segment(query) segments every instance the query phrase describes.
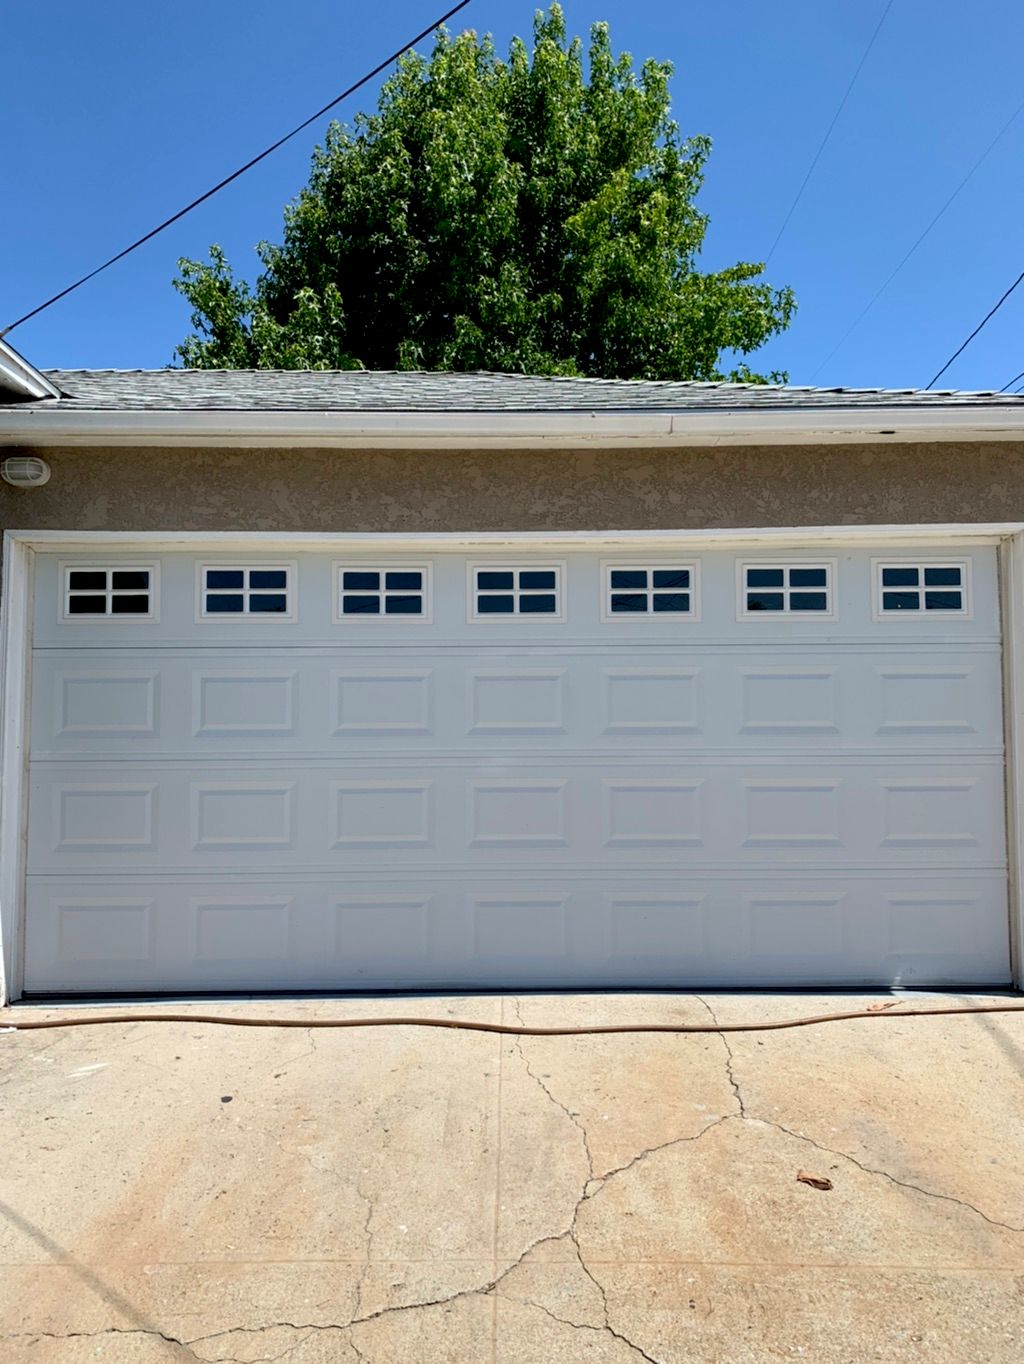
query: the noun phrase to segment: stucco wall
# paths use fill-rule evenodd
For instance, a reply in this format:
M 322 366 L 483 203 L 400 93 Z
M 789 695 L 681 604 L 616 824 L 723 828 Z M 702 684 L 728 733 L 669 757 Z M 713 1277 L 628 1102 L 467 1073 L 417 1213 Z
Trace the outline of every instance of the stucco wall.
M 1024 443 L 980 443 L 971 445 L 775 447 L 635 450 L 436 452 L 318 450 L 59 449 L 43 452 L 54 470 L 49 485 L 22 493 L 0 484 L 0 525 L 6 528 L 333 531 L 586 530 L 919 522 L 1024 520 Z

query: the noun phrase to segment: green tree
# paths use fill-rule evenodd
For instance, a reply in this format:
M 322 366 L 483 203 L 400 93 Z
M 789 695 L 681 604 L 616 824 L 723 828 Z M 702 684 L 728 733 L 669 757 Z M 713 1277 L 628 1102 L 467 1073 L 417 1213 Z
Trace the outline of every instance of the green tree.
M 744 365 L 723 374 L 722 352 L 749 354 L 789 324 L 795 305 L 792 292 L 760 281 L 763 264 L 742 262 L 712 274 L 695 269 L 708 221 L 695 205 L 711 143 L 703 135 L 684 140 L 670 114 L 670 64 L 647 60 L 637 74 L 629 54 L 613 55 L 607 24 L 593 24 L 586 68 L 581 41 L 567 39 L 561 7 L 535 16 L 533 51 L 517 38 L 502 62 L 488 37 L 440 32 L 431 57 L 409 54 L 382 88 L 377 114 L 357 116 L 354 129 L 333 123 L 314 155 L 309 183 L 285 210 L 283 243 L 258 246 L 262 270 L 254 286 L 236 278 L 220 247 L 212 247 L 208 263 L 182 259 L 175 285 L 192 306 L 193 333 L 175 351 L 185 365 L 195 367 L 487 370 L 627 378 L 765 381 Z

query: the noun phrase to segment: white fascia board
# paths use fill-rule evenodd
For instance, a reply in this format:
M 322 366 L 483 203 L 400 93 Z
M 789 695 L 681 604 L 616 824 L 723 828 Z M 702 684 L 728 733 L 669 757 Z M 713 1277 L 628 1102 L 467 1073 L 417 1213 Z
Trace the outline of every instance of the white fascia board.
M 1024 405 L 896 408 L 801 409 L 766 411 L 609 412 L 488 412 L 112 411 L 61 410 L 58 403 L 0 411 L 0 445 L 143 445 L 457 449 L 620 446 L 625 447 L 862 443 L 959 442 L 1024 439 Z
M 7 393 L 29 400 L 60 397 L 59 390 L 6 342 L 0 336 L 0 394 Z

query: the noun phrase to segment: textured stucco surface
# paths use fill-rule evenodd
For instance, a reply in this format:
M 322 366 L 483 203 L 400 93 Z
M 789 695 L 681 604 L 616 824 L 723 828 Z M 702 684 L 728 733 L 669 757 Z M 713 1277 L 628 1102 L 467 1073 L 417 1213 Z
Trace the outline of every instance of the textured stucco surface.
M 633 450 L 449 451 L 382 451 L 226 449 L 58 449 L 44 452 L 54 471 L 50 484 L 28 493 L 0 487 L 0 525 L 5 528 L 117 530 L 195 530 L 407 532 L 730 528 L 763 526 L 1024 520 L 1024 442 L 965 445 L 833 446 Z
M 0 1355 L 6 1364 L 259 1364 L 286 1359 L 291 1364 L 755 1364 L 798 1359 L 819 1364 L 1018 1364 L 1024 1354 L 1024 1013 L 899 1019 L 899 1007 L 884 1016 L 782 1032 L 520 1038 L 404 1027 L 354 1031 L 230 1029 L 183 1021 L 0 1035 L 5 1145 L 0 1177 Z M 315 1018 L 402 1014 L 535 1024 L 670 1021 L 717 1026 L 863 1007 L 870 999 L 731 994 L 262 1001 L 174 1006 L 179 1010 Z M 826 1192 L 797 1179 L 801 1170 L 833 1182 Z M 0 1012 L 0 1025 L 40 1011 Z M 915 1006 L 962 1001 L 914 996 Z

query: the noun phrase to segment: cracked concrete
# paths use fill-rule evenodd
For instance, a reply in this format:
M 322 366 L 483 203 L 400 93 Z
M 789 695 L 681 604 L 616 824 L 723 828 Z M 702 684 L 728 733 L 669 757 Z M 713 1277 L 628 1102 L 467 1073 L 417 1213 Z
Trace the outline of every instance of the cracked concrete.
M 6 1364 L 275 1364 L 391 1364 L 406 1357 L 420 1364 L 678 1364 L 697 1359 L 739 1364 L 802 1358 L 832 1364 L 878 1359 L 919 1364 L 1016 1364 L 1024 1351 L 1024 1017 L 852 1021 L 785 1033 L 518 1038 L 408 1029 L 308 1034 L 298 1051 L 290 1034 L 177 1024 L 0 1036 L 0 1085 L 4 1085 L 5 1159 L 0 1179 L 0 1351 Z M 401 1012 L 541 1023 L 652 1019 L 711 1023 L 828 1011 L 864 1002 L 803 997 L 634 995 L 402 1000 Z M 216 1005 L 226 1012 L 396 1013 L 394 999 Z M 802 1167 L 834 1181 L 827 1193 L 796 1181 Z

